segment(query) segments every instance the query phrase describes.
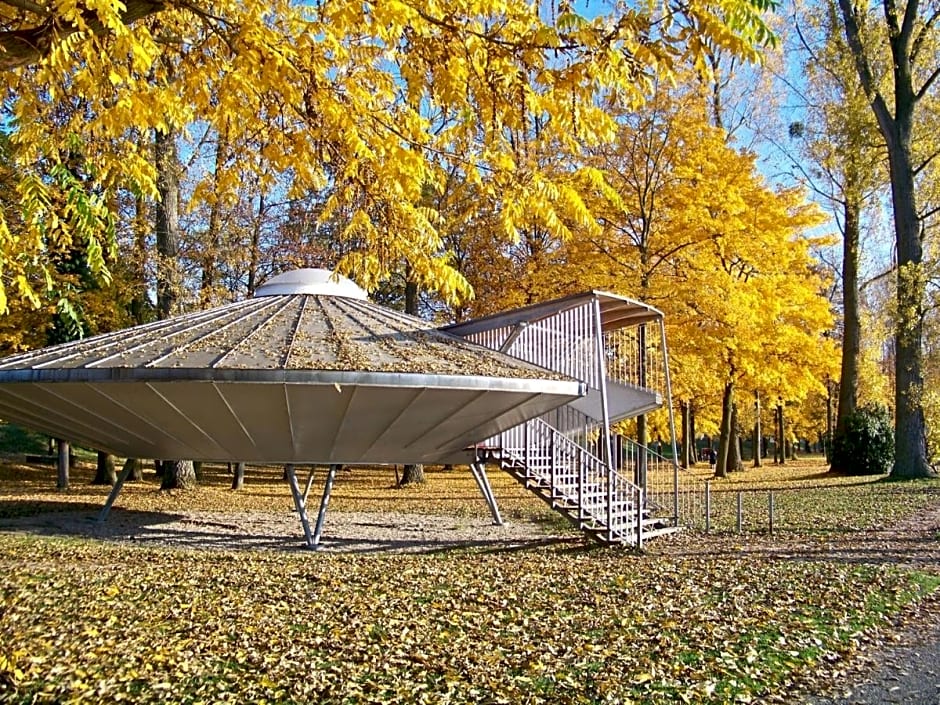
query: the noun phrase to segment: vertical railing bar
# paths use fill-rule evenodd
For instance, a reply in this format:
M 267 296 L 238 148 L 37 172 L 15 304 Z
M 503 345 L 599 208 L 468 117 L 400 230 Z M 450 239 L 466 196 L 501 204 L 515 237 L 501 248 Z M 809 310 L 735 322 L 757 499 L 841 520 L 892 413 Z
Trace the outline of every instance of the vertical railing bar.
M 711 484 L 709 480 L 705 480 L 705 529 L 706 533 L 709 533 L 711 528 Z
M 660 343 L 662 347 L 662 354 L 666 400 L 668 407 L 668 416 L 670 432 L 674 481 L 674 518 L 675 526 L 679 526 L 679 513 L 678 509 L 679 497 L 679 466 L 672 394 L 671 379 L 669 368 L 668 350 L 665 331 L 664 321 L 661 316 L 659 320 L 660 336 Z

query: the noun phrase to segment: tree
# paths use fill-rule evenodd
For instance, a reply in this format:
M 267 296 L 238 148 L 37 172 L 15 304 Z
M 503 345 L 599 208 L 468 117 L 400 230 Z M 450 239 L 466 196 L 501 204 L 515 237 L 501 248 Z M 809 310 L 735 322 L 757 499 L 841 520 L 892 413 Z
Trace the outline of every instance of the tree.
M 710 125 L 706 104 L 696 92 L 657 96 L 651 104 L 655 108 L 623 124 L 617 146 L 604 151 L 604 169 L 612 191 L 597 194 L 603 203 L 590 205 L 605 225 L 602 236 L 578 236 L 566 247 L 566 275 L 554 275 L 555 281 L 573 281 L 643 299 L 665 312 L 674 371 L 673 389 L 679 400 L 694 400 L 700 430 L 721 430 L 719 448 L 724 450 L 715 470 L 721 475 L 740 461 L 726 452 L 736 450 L 735 393 L 741 387 L 797 400 L 822 384 L 833 347 L 821 337 L 832 322 L 822 283 L 809 252 L 812 241 L 800 235 L 820 219 L 797 189 L 770 190 L 756 173 L 754 155 L 738 152 L 728 144 L 725 132 Z
M 901 478 L 927 477 L 934 474 L 927 457 L 924 406 L 924 324 L 927 282 L 923 256 L 926 219 L 918 204 L 918 176 L 934 157 L 919 155 L 915 148 L 918 114 L 940 72 L 937 51 L 936 23 L 940 14 L 934 2 L 882 0 L 880 21 L 871 5 L 855 5 L 849 0 L 838 0 L 842 28 L 863 90 L 870 104 L 887 148 L 893 210 L 896 253 L 898 258 L 895 346 L 895 458 L 891 476 Z
M 113 456 L 103 451 L 98 451 L 97 456 L 96 473 L 91 484 L 100 485 L 114 485 L 117 480 L 117 476 Z
M 163 472 L 161 482 L 161 490 L 168 490 L 179 489 L 183 490 L 190 489 L 196 485 L 196 473 L 194 465 L 192 461 L 184 461 L 176 460 L 174 461 L 163 461 Z
M 842 233 L 840 279 L 842 324 L 841 329 L 841 362 L 834 434 L 838 436 L 844 432 L 846 421 L 858 406 L 860 372 L 862 357 L 862 307 L 860 274 L 863 220 L 875 195 L 882 184 L 883 143 L 876 137 L 877 129 L 839 26 L 835 7 L 823 5 L 808 11 L 795 22 L 801 49 L 806 56 L 804 67 L 807 83 L 802 96 L 807 104 L 807 121 L 790 124 L 790 137 L 802 139 L 801 159 L 793 159 L 798 171 L 827 207 L 832 209 Z M 833 466 L 836 473 L 847 469 Z M 805 166 L 807 156 L 811 167 Z
M 346 209 L 349 215 L 341 237 L 360 243 L 337 264 L 370 289 L 405 257 L 448 298 L 469 292 L 465 280 L 455 274 L 432 215 L 421 203 L 422 190 L 442 178 L 439 160 L 458 165 L 488 203 L 537 203 L 554 235 L 563 235 L 565 217 L 577 214 L 578 204 L 527 156 L 550 145 L 563 163 L 566 155 L 576 161 L 585 146 L 611 137 L 615 127 L 603 108 L 607 102 L 635 104 L 642 99 L 654 70 L 668 71 L 677 56 L 699 54 L 707 44 L 755 57 L 754 44 L 767 39 L 761 0 L 695 0 L 684 7 L 695 22 L 673 33 L 669 17 L 654 17 L 641 8 L 588 19 L 562 5 L 546 20 L 537 4 L 514 0 L 458 0 L 442 11 L 417 2 L 337 0 L 313 5 L 282 0 L 222 0 L 209 8 L 187 2 L 138 0 L 84 7 L 60 0 L 43 3 L 0 1 L 0 83 L 11 100 L 13 138 L 22 148 L 18 156 L 22 208 L 42 211 L 52 187 L 35 179 L 36 165 L 63 163 L 67 139 L 81 153 L 98 187 L 91 205 L 104 210 L 120 188 L 156 198 L 159 180 L 143 136 L 204 122 L 236 148 L 265 134 L 264 169 L 287 191 L 298 194 L 331 186 L 321 217 Z M 39 233 L 51 212 L 27 220 L 27 237 L 2 239 L 0 265 L 16 296 L 30 296 L 27 262 L 44 267 Z M 106 248 L 111 242 L 93 222 L 61 220 L 53 237 Z M 429 110 L 445 113 L 453 120 L 447 130 L 435 132 L 426 117 Z M 521 143 L 510 138 L 535 117 L 544 128 Z M 501 215 L 508 225 L 524 215 L 506 207 Z M 397 228 L 389 233 L 375 220 L 379 213 Z M 92 257 L 94 271 L 105 271 L 103 258 Z M 73 115 L 61 112 L 62 105 L 81 107 Z

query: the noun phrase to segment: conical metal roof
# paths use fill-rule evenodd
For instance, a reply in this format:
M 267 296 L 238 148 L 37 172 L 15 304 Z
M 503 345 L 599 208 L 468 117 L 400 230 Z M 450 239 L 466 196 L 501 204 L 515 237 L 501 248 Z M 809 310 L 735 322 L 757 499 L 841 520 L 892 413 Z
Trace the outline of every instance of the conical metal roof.
M 0 360 L 0 417 L 53 435 L 126 456 L 223 461 L 318 463 L 385 463 L 445 461 L 464 448 L 575 398 L 585 392 L 580 383 L 440 331 L 424 321 L 368 302 L 358 285 L 323 270 L 298 270 L 270 280 L 253 299 Z

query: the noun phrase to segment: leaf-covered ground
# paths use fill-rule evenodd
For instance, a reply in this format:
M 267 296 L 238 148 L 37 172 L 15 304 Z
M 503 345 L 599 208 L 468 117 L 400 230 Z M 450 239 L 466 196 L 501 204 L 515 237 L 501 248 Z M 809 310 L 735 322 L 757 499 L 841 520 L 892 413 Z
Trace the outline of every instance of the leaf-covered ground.
M 0 700 L 7 702 L 314 702 L 545 703 L 787 701 L 798 699 L 795 689 L 836 681 L 847 657 L 877 637 L 902 609 L 938 586 L 932 569 L 879 564 L 877 555 L 859 563 L 819 543 L 823 522 L 840 541 L 850 543 L 855 532 L 845 530 L 852 497 L 878 496 L 870 511 L 862 508 L 852 521 L 872 532 L 887 515 L 899 519 L 940 502 L 933 484 L 895 485 L 800 479 L 799 473 L 819 474 L 819 466 L 769 479 L 748 473 L 755 495 L 792 481 L 794 500 L 787 512 L 816 511 L 805 535 L 795 520 L 779 534 L 687 536 L 653 545 L 646 555 L 591 547 L 578 542 L 512 550 L 464 550 L 416 555 L 343 555 L 305 552 L 172 550 L 82 539 L 0 534 Z M 380 469 L 342 475 L 332 510 L 486 514 L 467 471 L 430 472 L 428 486 L 403 491 L 391 489 L 394 473 Z M 240 511 L 289 510 L 289 494 L 274 472 L 250 474 L 244 491 L 229 492 L 221 469 L 195 494 L 167 496 L 156 491 L 152 480 L 133 486 L 117 505 L 149 511 L 170 511 L 177 507 Z M 73 490 L 63 495 L 50 490 L 55 470 L 20 467 L 0 471 L 0 501 L 6 515 L 58 507 L 98 506 L 105 491 L 88 487 L 81 471 L 73 476 Z M 540 504 L 493 474 L 505 512 L 522 518 L 545 517 Z M 812 561 L 797 552 L 763 550 L 805 544 L 815 548 Z

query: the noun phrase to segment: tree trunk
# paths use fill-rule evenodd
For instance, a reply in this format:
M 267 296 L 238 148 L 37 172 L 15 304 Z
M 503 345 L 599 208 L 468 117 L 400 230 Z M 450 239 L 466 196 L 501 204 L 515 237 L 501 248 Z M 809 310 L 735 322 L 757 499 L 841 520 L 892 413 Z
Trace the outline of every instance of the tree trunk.
M 726 477 L 729 464 L 729 458 L 732 435 L 733 409 L 733 399 L 734 383 L 730 381 L 725 384 L 722 401 L 722 414 L 720 426 L 718 456 L 715 469 L 717 477 Z
M 155 206 L 155 218 L 156 242 L 158 258 L 157 267 L 157 305 L 158 315 L 161 320 L 168 318 L 175 313 L 181 285 L 179 267 L 180 222 L 179 217 L 180 183 L 179 165 L 175 130 L 170 129 L 167 134 L 156 130 L 154 142 L 159 199 Z
M 163 473 L 161 485 L 161 490 L 178 489 L 190 489 L 196 486 L 196 477 L 194 467 L 192 461 L 163 461 Z
M 122 472 L 127 470 L 129 465 L 131 466 L 126 480 L 135 481 L 142 481 L 143 477 L 142 462 L 136 458 L 127 458 L 122 469 Z
M 238 490 L 242 489 L 244 482 L 245 469 L 246 465 L 244 462 L 237 462 L 234 467 L 233 479 L 231 487 L 232 490 Z
M 760 395 L 759 391 L 755 391 L 755 424 L 754 424 L 752 449 L 753 455 L 753 467 L 758 468 L 762 466 L 761 451 L 761 412 Z
M 412 272 L 411 267 L 406 265 L 405 302 L 405 313 L 412 315 L 418 315 L 418 288 L 417 283 L 412 280 Z M 424 471 L 423 465 L 407 464 L 403 468 L 403 472 L 399 483 L 399 487 L 414 484 L 421 484 L 425 482 Z
M 843 242 L 843 271 L 842 275 L 844 328 L 842 346 L 840 382 L 835 432 L 838 434 L 844 430 L 846 419 L 856 410 L 858 385 L 859 361 L 861 350 L 861 334 L 859 284 L 860 205 L 847 197 L 843 205 L 845 224 L 845 230 Z
M 117 480 L 117 476 L 113 456 L 103 451 L 97 451 L 97 463 L 96 474 L 92 482 L 93 485 L 114 485 Z
M 852 196 L 847 195 L 843 205 L 844 216 L 843 259 L 842 283 L 843 289 L 843 311 L 844 327 L 842 346 L 840 380 L 834 435 L 839 436 L 844 432 L 846 420 L 856 410 L 857 404 L 859 361 L 861 350 L 861 331 L 858 272 L 859 264 L 860 224 L 860 206 Z M 834 462 L 829 469 L 836 473 L 846 473 L 851 469 Z
M 680 416 L 682 432 L 680 466 L 686 468 L 691 467 L 694 463 L 695 452 L 694 451 L 694 440 L 691 435 L 690 411 L 689 404 L 681 400 L 679 404 L 680 410 Z
M 738 431 L 738 415 L 736 403 L 732 402 L 731 421 L 731 425 L 728 452 L 726 456 L 727 467 L 726 468 L 726 473 L 743 471 L 743 463 L 741 457 L 741 440 Z
M 135 200 L 135 208 L 133 221 L 134 241 L 132 266 L 134 285 L 134 295 L 128 307 L 135 323 L 139 325 L 145 323 L 149 302 L 147 292 L 149 288 L 149 283 L 147 277 L 147 240 L 150 229 L 148 222 L 148 211 L 146 199 L 140 194 Z
M 201 271 L 200 294 L 200 304 L 203 309 L 212 306 L 217 275 L 218 263 L 221 251 L 221 215 L 222 205 L 220 199 L 216 198 L 211 203 L 205 244 L 204 242 L 200 259 Z M 216 147 L 214 177 L 217 188 L 221 173 L 224 169 L 228 148 L 225 132 L 220 128 L 217 139 Z
M 778 407 L 779 419 L 779 439 L 778 439 L 780 451 L 780 464 L 785 466 L 787 455 L 787 439 L 785 415 L 785 405 L 781 403 Z
M 908 134 L 908 143 L 900 147 L 889 144 L 889 162 L 891 167 L 899 270 L 897 290 L 897 317 L 895 373 L 895 463 L 890 476 L 897 478 L 911 478 L 928 477 L 934 474 L 927 459 L 926 438 L 926 426 L 922 402 L 924 388 L 923 371 L 923 345 L 926 278 L 922 261 L 921 229 L 914 200 L 914 181 Z
M 917 17 L 918 3 L 907 3 L 901 17 L 895 4 L 884 2 L 884 23 L 892 55 L 890 65 L 893 76 L 893 95 L 885 98 L 873 67 L 875 61 L 886 64 L 884 56 L 872 57 L 868 52 L 862 28 L 868 25 L 867 5 L 857 5 L 849 0 L 838 0 L 846 38 L 860 81 L 886 144 L 892 193 L 898 271 L 897 278 L 897 316 L 895 338 L 895 463 L 890 476 L 897 478 L 929 477 L 934 474 L 927 459 L 926 428 L 923 406 L 923 350 L 926 279 L 923 263 L 923 225 L 918 209 L 912 136 L 919 96 L 914 86 L 915 75 L 929 75 L 928 82 L 936 78 L 934 65 L 917 65 L 924 24 L 937 18 Z M 924 95 L 930 95 L 926 82 L 921 89 Z M 931 52 L 922 52 L 923 56 L 932 57 Z
M 399 483 L 399 487 L 415 484 L 421 484 L 425 482 L 424 467 L 422 464 L 407 464 L 403 466 L 403 472 Z
M 257 214 L 253 225 L 251 242 L 247 288 L 247 293 L 249 297 L 253 296 L 257 286 L 258 270 L 260 259 L 260 244 L 262 225 L 265 207 L 265 193 L 260 190 Z
M 69 475 L 72 462 L 70 447 L 68 441 L 61 439 L 57 439 L 58 459 L 57 472 L 57 489 L 63 491 L 69 489 L 70 483 Z

